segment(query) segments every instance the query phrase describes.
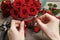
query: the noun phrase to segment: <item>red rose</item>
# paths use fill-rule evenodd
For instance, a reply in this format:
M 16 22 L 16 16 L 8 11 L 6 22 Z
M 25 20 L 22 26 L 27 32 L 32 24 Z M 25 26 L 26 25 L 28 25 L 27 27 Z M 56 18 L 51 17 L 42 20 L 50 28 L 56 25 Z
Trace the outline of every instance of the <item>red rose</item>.
M 28 18 L 29 14 L 28 16 L 28 7 L 24 6 L 22 6 L 20 12 L 19 13 L 21 18 Z
M 34 0 L 33 3 L 34 6 L 39 7 L 41 6 L 40 1 L 38 0 Z
M 33 5 L 36 7 L 37 11 L 40 11 L 41 7 L 41 4 L 39 0 L 33 0 Z
M 12 6 L 17 8 L 21 6 L 21 2 L 19 1 L 14 1 L 12 4 Z
M 29 9 L 29 15 L 31 16 L 35 16 L 37 13 L 36 7 L 35 6 L 31 6 Z
M 33 0 L 25 0 L 25 4 L 27 4 L 27 6 L 31 6 L 33 4 Z
M 5 9 L 3 12 L 3 17 L 6 18 L 10 16 L 10 10 L 9 9 Z
M 21 3 L 21 2 L 16 0 L 16 1 L 13 2 L 12 6 L 15 10 L 20 11 Z
M 23 3 L 24 3 L 25 0 L 19 0 Z
M 17 11 L 13 9 L 11 9 L 10 12 L 11 16 L 15 19 L 18 19 L 18 11 Z

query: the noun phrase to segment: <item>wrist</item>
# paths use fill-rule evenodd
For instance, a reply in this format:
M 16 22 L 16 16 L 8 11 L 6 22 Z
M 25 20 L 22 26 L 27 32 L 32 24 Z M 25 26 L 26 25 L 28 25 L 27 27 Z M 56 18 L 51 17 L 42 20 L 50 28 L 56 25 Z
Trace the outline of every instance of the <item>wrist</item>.
M 60 36 L 55 36 L 51 39 L 54 40 L 60 40 Z
M 54 33 L 50 32 L 48 32 L 47 35 L 51 40 L 60 40 L 60 38 L 59 34 Z

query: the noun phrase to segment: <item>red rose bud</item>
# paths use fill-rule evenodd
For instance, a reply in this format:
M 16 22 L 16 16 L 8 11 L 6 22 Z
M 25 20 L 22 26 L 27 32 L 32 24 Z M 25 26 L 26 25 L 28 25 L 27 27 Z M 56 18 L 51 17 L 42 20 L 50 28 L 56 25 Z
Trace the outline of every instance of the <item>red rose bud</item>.
M 13 9 L 11 9 L 10 12 L 11 16 L 15 19 L 18 19 L 18 11 L 17 11 Z
M 40 27 L 39 26 L 35 26 L 33 29 L 35 33 L 38 33 L 40 31 Z
M 21 9 L 19 13 L 21 18 L 28 18 L 29 14 L 28 16 L 28 7 L 24 6 L 22 7 L 21 8 Z
M 36 7 L 32 6 L 28 9 L 30 10 L 29 13 L 30 16 L 35 16 L 37 13 Z

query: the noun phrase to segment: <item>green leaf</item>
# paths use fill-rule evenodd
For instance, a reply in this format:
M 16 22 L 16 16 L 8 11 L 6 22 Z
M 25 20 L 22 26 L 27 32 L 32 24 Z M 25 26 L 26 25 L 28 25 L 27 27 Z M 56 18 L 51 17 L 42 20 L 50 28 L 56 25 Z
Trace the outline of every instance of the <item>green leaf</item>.
M 49 10 L 53 9 L 49 7 Z
M 57 15 L 60 11 L 60 9 L 56 9 L 58 10 L 54 10 L 53 13 L 55 15 Z
M 48 5 L 49 7 L 53 6 L 52 3 L 49 3 Z
M 52 6 L 56 8 L 58 6 L 55 4 Z
M 52 5 L 54 4 L 50 3 L 47 5 L 49 6 L 49 10 L 52 10 L 50 9 L 54 6 Z

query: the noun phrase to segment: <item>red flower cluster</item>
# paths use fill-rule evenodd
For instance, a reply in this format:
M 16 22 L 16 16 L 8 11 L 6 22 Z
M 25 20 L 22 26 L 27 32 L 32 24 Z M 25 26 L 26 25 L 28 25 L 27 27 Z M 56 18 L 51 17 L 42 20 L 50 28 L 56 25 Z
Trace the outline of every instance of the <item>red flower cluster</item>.
M 10 16 L 10 12 L 11 6 L 10 1 L 6 2 L 8 1 L 3 1 L 1 7 L 1 8 L 3 12 L 3 17 L 7 18 L 8 17 Z
M 31 16 L 35 16 L 40 10 L 41 7 L 39 6 L 41 6 L 39 0 L 14 0 L 13 4 L 12 2 L 12 5 L 10 1 L 3 1 L 1 7 L 1 8 L 3 12 L 3 16 L 5 17 L 9 17 L 10 15 L 15 19 L 22 18 L 23 19 L 27 18 Z M 34 26 L 30 25 L 33 27 L 34 32 L 37 32 L 41 29 L 39 27 L 35 27 L 34 29 Z M 28 26 L 31 24 L 31 21 L 33 24 L 32 20 L 27 20 L 29 21 L 25 21 Z M 25 32 L 25 36 L 26 34 L 26 28 L 24 28 L 25 30 L 24 29 Z M 36 28 L 37 28 L 37 29 L 36 30 Z
M 4 1 L 2 2 L 2 5 L 1 8 L 3 10 L 3 14 L 5 14 L 5 16 L 7 16 L 8 17 L 11 14 L 11 15 L 13 18 L 18 19 L 18 18 L 23 18 L 23 19 L 28 18 L 29 16 L 35 16 L 38 12 L 40 10 L 40 3 L 39 0 L 14 0 L 14 2 L 11 4 L 11 2 L 10 1 L 7 1 L 6 2 Z M 5 12 L 5 11 L 8 11 L 8 12 Z M 8 16 L 6 15 L 9 14 Z M 10 13 L 10 14 L 9 13 Z

